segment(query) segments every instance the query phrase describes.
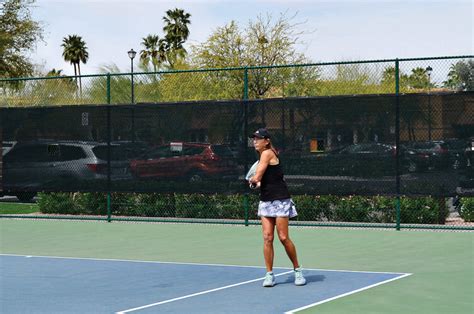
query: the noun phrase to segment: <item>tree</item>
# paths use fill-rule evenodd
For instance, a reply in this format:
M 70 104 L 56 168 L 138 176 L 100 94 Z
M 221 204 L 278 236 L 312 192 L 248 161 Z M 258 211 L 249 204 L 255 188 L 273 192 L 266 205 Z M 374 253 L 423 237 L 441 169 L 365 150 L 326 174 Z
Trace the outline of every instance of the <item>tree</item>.
M 308 62 L 307 58 L 296 51 L 296 45 L 300 43 L 299 36 L 304 33 L 297 30 L 299 25 L 293 22 L 294 16 L 288 17 L 285 12 L 275 19 L 270 15 L 260 16 L 254 21 L 250 21 L 245 28 L 241 29 L 235 21 L 216 29 L 204 43 L 192 47 L 192 56 L 191 61 L 195 66 L 209 68 L 244 67 L 251 67 L 262 66 L 261 68 L 248 70 L 248 98 L 263 98 L 302 95 L 315 95 L 318 89 L 319 67 L 292 67 L 268 68 L 263 66 L 301 64 Z M 239 90 L 240 97 L 243 97 L 244 85 L 244 71 L 233 71 L 217 72 L 219 76 L 214 79 L 222 84 L 220 85 L 213 81 L 208 83 L 228 89 Z M 249 107 L 248 115 L 249 119 L 260 125 L 266 125 L 267 110 L 266 105 Z M 296 134 L 295 109 L 291 108 L 289 113 L 290 137 Z M 242 125 L 244 120 L 232 122 L 237 126 Z M 289 138 L 291 142 L 295 138 Z
M 0 77 L 24 77 L 33 74 L 33 65 L 26 55 L 34 49 L 37 41 L 42 40 L 42 28 L 39 22 L 34 21 L 31 17 L 30 8 L 35 1 L 33 0 L 3 0 L 1 5 L 0 14 Z
M 153 35 L 151 34 L 146 37 L 142 39 L 141 45 L 145 48 L 140 51 L 140 59 L 143 65 L 147 66 L 151 61 L 155 73 L 157 71 L 161 63 L 167 60 L 166 59 L 165 43 L 163 39 L 160 39 L 158 35 Z
M 165 39 L 164 44 L 167 55 L 167 59 L 172 69 L 178 57 L 183 58 L 187 53 L 183 45 L 189 36 L 189 31 L 188 26 L 191 22 L 190 21 L 191 14 L 187 13 L 181 9 L 176 8 L 173 10 L 167 10 L 163 20 L 165 23 L 163 30 L 165 33 Z
M 412 72 L 408 78 L 408 83 L 410 88 L 415 89 L 425 89 L 430 88 L 435 86 L 430 82 L 430 79 L 426 69 L 421 67 L 417 67 L 412 69 Z
M 460 91 L 470 91 L 474 90 L 474 60 L 472 59 L 465 61 L 460 61 L 456 63 L 451 65 L 447 80 L 443 82 L 444 86 L 453 89 Z
M 54 67 L 53 69 L 49 71 L 46 75 L 48 77 L 54 77 L 65 76 L 62 73 L 63 70 L 61 69 L 56 70 Z
M 277 20 L 273 19 L 271 15 L 258 16 L 256 21 L 250 21 L 246 28 L 241 30 L 235 21 L 217 29 L 204 43 L 193 46 L 192 61 L 195 65 L 210 68 L 283 65 L 302 63 L 306 63 L 307 59 L 303 54 L 297 53 L 295 47 L 299 42 L 299 37 L 302 33 L 297 30 L 298 24 L 292 24 L 292 20 L 295 16 L 291 17 L 281 14 Z M 317 67 L 308 67 L 304 71 L 286 68 L 276 69 L 261 68 L 249 71 L 249 95 L 254 98 L 263 98 L 278 93 L 282 94 L 287 87 L 288 82 L 292 82 L 294 88 L 295 79 L 300 80 L 309 77 L 314 80 L 317 75 Z M 243 76 L 241 71 L 234 71 L 222 74 L 233 80 L 235 84 L 243 85 Z
M 411 74 L 409 76 L 401 71 L 399 73 L 399 86 L 400 92 L 410 92 L 422 90 L 435 87 L 435 85 L 430 80 L 430 78 L 426 69 L 421 67 L 416 67 L 411 70 Z M 395 67 L 389 67 L 384 70 L 382 75 L 382 79 L 381 84 L 388 87 L 393 85 L 393 92 L 395 89 Z
M 68 37 L 64 37 L 62 46 L 63 48 L 63 53 L 62 55 L 65 61 L 70 62 L 74 67 L 74 73 L 77 82 L 77 77 L 79 74 L 79 84 L 81 95 L 82 91 L 80 64 L 81 62 L 86 64 L 89 57 L 85 41 L 83 40 L 81 36 L 75 35 L 68 35 Z
M 412 98 L 406 98 L 402 97 L 400 100 L 400 124 L 402 129 L 406 129 L 410 141 L 416 140 L 415 135 L 415 127 L 417 123 L 424 122 L 428 120 L 418 102 L 413 101 Z M 399 89 L 401 93 L 411 93 L 434 87 L 435 85 L 430 82 L 430 78 L 425 68 L 419 67 L 412 69 L 410 76 L 400 71 L 399 74 Z M 389 87 L 393 86 L 393 91 L 395 88 L 395 67 L 387 67 L 382 74 L 382 85 Z
M 53 69 L 46 73 L 35 73 L 38 75 L 42 75 L 43 79 L 28 80 L 20 92 L 21 96 L 16 98 L 23 101 L 16 103 L 17 106 L 36 106 L 59 105 L 76 104 L 77 100 L 73 97 L 77 90 L 77 86 L 72 77 L 66 76 L 62 74 L 62 70 Z

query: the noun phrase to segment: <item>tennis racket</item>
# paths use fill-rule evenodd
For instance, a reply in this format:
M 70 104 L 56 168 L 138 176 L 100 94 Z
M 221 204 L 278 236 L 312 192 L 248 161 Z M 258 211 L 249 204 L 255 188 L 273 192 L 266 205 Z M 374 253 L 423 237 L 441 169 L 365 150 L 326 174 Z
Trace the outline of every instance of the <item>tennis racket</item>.
M 247 181 L 252 177 L 255 175 L 258 165 L 259 161 L 257 160 L 250 168 L 245 177 L 245 181 L 246 179 Z
M 249 181 L 255 174 L 258 166 L 259 161 L 257 160 L 251 167 L 247 173 L 245 177 L 245 180 Z M 249 184 L 250 188 L 255 189 L 257 188 L 257 185 L 255 184 Z

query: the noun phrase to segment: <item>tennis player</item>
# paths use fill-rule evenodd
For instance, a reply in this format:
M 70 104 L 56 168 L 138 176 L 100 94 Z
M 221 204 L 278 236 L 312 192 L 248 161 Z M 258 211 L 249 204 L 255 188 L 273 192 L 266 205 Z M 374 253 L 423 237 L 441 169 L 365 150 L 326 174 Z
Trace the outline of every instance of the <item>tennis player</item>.
M 294 283 L 298 286 L 306 285 L 306 280 L 303 275 L 302 270 L 298 262 L 296 249 L 294 244 L 289 237 L 289 219 L 297 215 L 296 209 L 288 190 L 283 174 L 279 158 L 277 153 L 271 142 L 271 137 L 267 129 L 261 128 L 251 135 L 255 149 L 259 154 L 259 162 L 254 176 L 249 179 L 249 185 L 260 187 L 260 200 L 258 210 L 258 214 L 261 218 L 262 228 L 264 243 L 264 257 L 267 272 L 263 284 L 264 287 L 273 287 L 276 283 L 275 277 L 273 271 L 274 250 L 273 245 L 275 226 L 277 231 L 278 237 L 293 265 L 295 278 Z

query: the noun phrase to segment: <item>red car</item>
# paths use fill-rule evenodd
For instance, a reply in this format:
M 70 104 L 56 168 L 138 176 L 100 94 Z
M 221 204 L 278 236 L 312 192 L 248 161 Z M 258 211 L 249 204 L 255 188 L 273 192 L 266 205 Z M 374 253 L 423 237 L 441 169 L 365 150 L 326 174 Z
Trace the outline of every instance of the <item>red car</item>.
M 201 181 L 206 178 L 221 178 L 228 177 L 237 178 L 238 172 L 236 163 L 232 152 L 228 146 L 205 143 L 191 143 L 175 142 L 168 145 L 156 147 L 147 152 L 139 159 L 132 160 L 130 163 L 130 168 L 133 175 L 138 178 L 178 178 L 185 179 L 191 182 Z

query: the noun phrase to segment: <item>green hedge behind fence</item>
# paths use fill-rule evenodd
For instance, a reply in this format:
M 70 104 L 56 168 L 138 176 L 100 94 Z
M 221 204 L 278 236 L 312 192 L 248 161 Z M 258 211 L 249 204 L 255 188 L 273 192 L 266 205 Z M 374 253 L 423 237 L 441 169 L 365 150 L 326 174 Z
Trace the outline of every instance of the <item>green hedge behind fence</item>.
M 217 219 L 232 219 L 241 220 L 245 219 L 245 211 L 242 204 L 242 195 L 236 194 L 230 195 L 216 194 L 212 195 L 190 194 L 132 194 L 114 193 L 111 211 L 112 218 L 134 218 L 141 217 Z M 380 196 L 369 197 L 361 196 L 331 196 L 298 195 L 293 197 L 299 214 L 296 221 L 381 223 L 396 223 L 395 198 Z M 107 215 L 107 199 L 105 194 L 99 193 L 40 193 L 38 204 L 41 212 L 45 214 L 84 215 Z M 445 199 L 428 197 L 412 198 L 402 197 L 400 205 L 401 223 L 410 224 L 443 224 L 450 213 L 444 204 Z M 258 196 L 253 194 L 249 196 L 249 219 L 257 219 L 256 212 L 258 204 Z M 474 210 L 474 202 L 468 198 L 464 206 L 464 216 L 467 221 L 472 221 Z

